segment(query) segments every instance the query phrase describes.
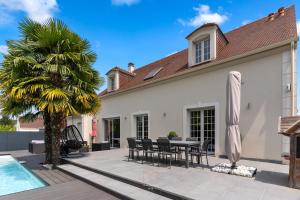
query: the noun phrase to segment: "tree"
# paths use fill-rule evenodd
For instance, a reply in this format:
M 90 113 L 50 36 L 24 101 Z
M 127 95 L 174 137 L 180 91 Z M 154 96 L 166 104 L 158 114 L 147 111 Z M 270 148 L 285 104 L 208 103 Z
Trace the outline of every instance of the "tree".
M 26 119 L 33 119 L 42 114 L 44 119 L 46 152 L 46 163 L 59 164 L 60 141 L 61 133 L 64 123 L 66 117 L 70 115 L 87 114 L 95 114 L 98 110 L 100 106 L 100 100 L 96 92 L 103 82 L 98 73 L 92 66 L 96 59 L 96 55 L 91 49 L 89 42 L 70 30 L 61 20 L 51 19 L 42 24 L 26 19 L 20 23 L 19 28 L 21 38 L 17 40 L 7 40 L 8 54 L 4 58 L 0 72 L 0 88 L 1 92 L 0 101 L 4 114 L 21 115 Z
M 0 119 L 0 125 L 7 126 L 14 126 L 15 125 L 15 121 L 11 119 L 8 115 L 2 115 L 2 117 Z

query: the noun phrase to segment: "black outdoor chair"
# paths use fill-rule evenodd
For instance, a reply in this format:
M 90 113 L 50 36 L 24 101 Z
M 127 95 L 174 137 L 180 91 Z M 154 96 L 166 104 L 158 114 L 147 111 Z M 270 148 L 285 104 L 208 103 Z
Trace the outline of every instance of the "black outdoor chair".
M 75 125 L 69 125 L 71 126 L 67 126 L 62 132 L 61 139 L 61 149 L 60 151 L 61 155 L 67 155 L 71 152 L 78 151 L 84 147 L 85 146 L 87 146 L 87 142 L 83 140 L 83 139 L 80 132 Z
M 211 140 L 208 140 L 208 139 L 203 142 L 202 147 L 200 144 L 198 148 L 194 147 L 190 153 L 191 157 L 192 164 L 194 164 L 193 161 L 193 157 L 196 157 L 198 162 L 198 164 L 203 163 L 202 160 L 202 156 L 206 156 L 207 166 L 209 166 L 208 159 L 208 149 L 211 142 Z
M 182 159 L 182 153 L 186 151 L 185 150 L 183 147 L 176 147 L 176 151 L 178 155 L 178 160 L 181 159 Z M 170 140 L 177 141 L 182 141 L 182 137 L 176 137 L 178 136 L 174 137 Z
M 142 144 L 143 154 L 142 165 L 145 158 L 146 161 L 148 157 L 149 154 L 151 157 L 151 159 L 154 166 L 154 154 L 159 152 L 157 151 L 158 150 L 153 147 L 153 145 L 152 140 L 150 139 L 142 139 Z
M 135 138 L 127 138 L 129 151 L 128 160 L 128 162 L 130 158 L 133 159 L 134 159 L 134 152 L 137 152 L 137 159 L 139 159 L 139 152 L 143 150 L 142 148 L 137 145 L 136 140 Z
M 169 139 L 162 138 L 164 139 L 159 138 L 158 140 L 157 138 L 158 152 L 158 167 L 160 162 L 160 157 L 162 154 L 162 158 L 165 159 L 166 165 L 167 163 L 167 159 L 169 155 L 170 161 L 170 168 L 172 163 L 172 161 L 173 153 L 175 156 L 175 161 L 176 159 L 176 150 L 173 146 L 172 148 L 169 140 Z

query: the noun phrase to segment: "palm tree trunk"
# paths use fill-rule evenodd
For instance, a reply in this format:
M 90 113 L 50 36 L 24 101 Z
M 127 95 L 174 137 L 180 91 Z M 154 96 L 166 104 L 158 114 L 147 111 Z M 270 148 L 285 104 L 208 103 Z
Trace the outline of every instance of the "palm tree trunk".
M 44 125 L 45 129 L 44 131 L 45 149 L 46 153 L 45 158 L 45 163 L 48 164 L 52 163 L 52 138 L 51 121 L 51 117 L 49 113 L 45 111 L 43 116 L 44 120 Z
M 63 113 L 61 112 L 57 112 L 59 113 L 52 113 L 51 116 L 51 120 L 52 138 L 52 164 L 55 166 L 59 164 L 60 164 L 60 145 L 61 133 L 62 129 L 64 126 L 64 119 L 65 117 Z

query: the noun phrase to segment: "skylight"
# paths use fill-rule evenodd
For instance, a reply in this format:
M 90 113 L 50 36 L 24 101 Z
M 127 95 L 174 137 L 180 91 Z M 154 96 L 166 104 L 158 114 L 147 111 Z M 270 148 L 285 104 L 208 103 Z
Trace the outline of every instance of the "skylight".
M 144 80 L 147 80 L 152 78 L 160 72 L 163 68 L 164 67 L 162 67 L 154 69 L 147 74 L 144 78 Z

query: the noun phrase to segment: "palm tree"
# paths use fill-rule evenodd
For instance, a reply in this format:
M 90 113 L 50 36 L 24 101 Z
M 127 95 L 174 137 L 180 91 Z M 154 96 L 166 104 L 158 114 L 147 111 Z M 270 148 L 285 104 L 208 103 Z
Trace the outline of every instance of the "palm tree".
M 53 19 L 48 20 L 45 24 L 40 24 L 29 19 L 26 19 L 20 23 L 19 28 L 21 35 L 20 39 L 7 41 L 8 53 L 4 58 L 0 72 L 0 88 L 1 92 L 0 101 L 4 114 L 21 115 L 26 119 L 32 119 L 40 115 L 44 117 L 46 152 L 46 162 L 51 163 L 55 165 L 59 163 L 60 141 L 61 131 L 66 117 L 70 115 L 87 114 L 95 114 L 98 110 L 100 106 L 100 100 L 96 92 L 103 82 L 98 73 L 92 66 L 96 59 L 96 55 L 91 49 L 89 42 L 70 30 L 62 21 Z

